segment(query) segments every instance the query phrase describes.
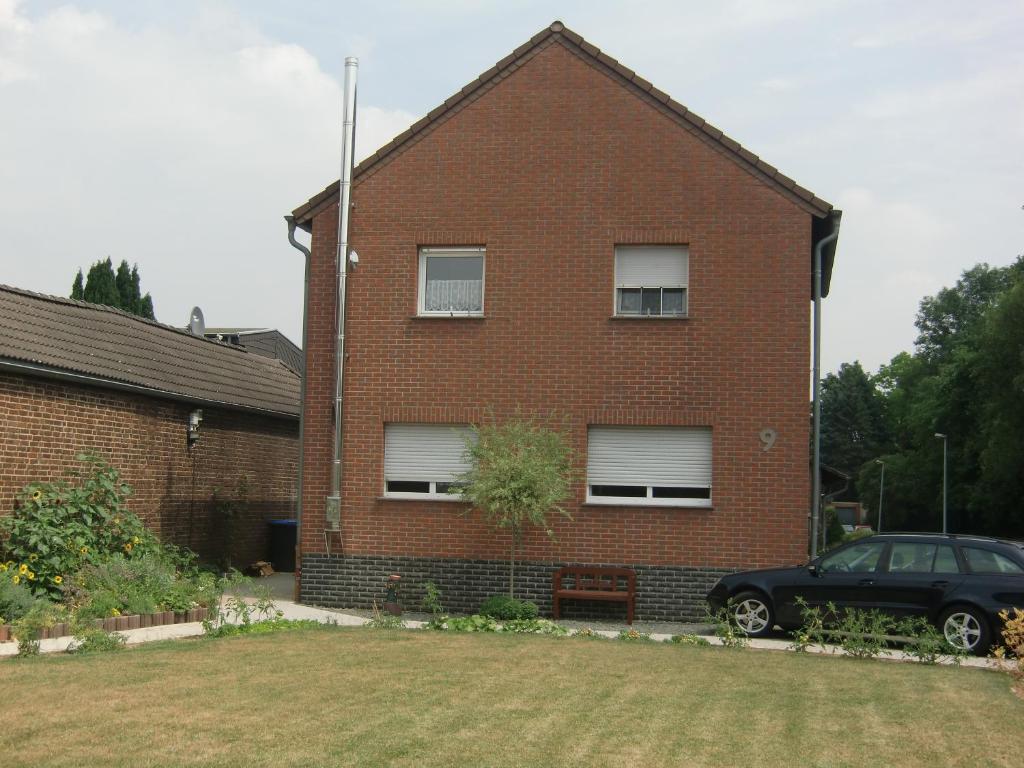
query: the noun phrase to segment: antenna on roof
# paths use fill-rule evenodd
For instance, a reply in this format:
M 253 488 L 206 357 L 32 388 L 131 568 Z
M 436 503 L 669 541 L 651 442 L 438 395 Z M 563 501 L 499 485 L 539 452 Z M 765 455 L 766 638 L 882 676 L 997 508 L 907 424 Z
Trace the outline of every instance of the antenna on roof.
M 191 334 L 198 336 L 203 336 L 206 328 L 204 316 L 202 311 L 199 306 L 194 306 L 191 311 L 188 325 L 188 329 Z

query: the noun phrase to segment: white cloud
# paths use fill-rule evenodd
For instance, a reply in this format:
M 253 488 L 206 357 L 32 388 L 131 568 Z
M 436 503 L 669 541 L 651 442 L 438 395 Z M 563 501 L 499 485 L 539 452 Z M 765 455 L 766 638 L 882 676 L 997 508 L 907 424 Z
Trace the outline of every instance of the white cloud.
M 0 137 L 5 157 L 0 166 L 0 236 L 5 252 L 2 282 L 66 296 L 76 269 L 102 257 L 139 262 L 144 289 L 152 291 L 159 320 L 183 325 L 192 304 L 202 305 L 210 324 L 278 326 L 298 342 L 301 324 L 302 258 L 287 244 L 282 216 L 338 176 L 341 91 L 338 83 L 303 46 L 273 41 L 230 12 L 203 13 L 184 34 L 156 26 L 129 28 L 109 17 L 65 7 L 30 20 L 22 6 L 0 0 Z M 358 155 L 368 154 L 413 122 L 414 114 L 361 105 Z

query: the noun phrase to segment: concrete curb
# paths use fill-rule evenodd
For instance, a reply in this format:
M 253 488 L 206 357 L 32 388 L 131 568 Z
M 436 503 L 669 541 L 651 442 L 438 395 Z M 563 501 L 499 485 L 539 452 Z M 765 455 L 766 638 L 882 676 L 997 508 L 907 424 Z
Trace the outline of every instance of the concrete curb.
M 281 618 L 292 620 L 312 620 L 325 624 L 334 624 L 340 626 L 364 626 L 371 620 L 366 617 L 284 601 L 275 601 L 276 606 L 281 612 Z M 198 636 L 203 635 L 203 625 L 199 622 L 195 622 L 121 631 L 117 633 L 125 637 L 128 645 Z M 775 639 L 749 639 L 748 644 L 749 649 L 792 652 L 792 642 Z M 40 640 L 40 653 L 66 652 L 73 642 L 71 636 L 53 639 Z M 970 668 L 999 669 L 998 661 L 990 658 L 970 657 L 961 660 L 961 666 Z M 913 657 L 901 651 L 885 650 L 876 659 L 908 663 L 917 663 Z M 810 654 L 844 656 L 840 646 L 810 647 L 805 651 Z M 0 657 L 16 656 L 18 651 L 16 642 L 0 643 Z M 665 633 L 652 633 L 648 636 L 655 642 L 670 643 L 672 635 Z M 407 620 L 403 623 L 407 629 L 424 629 L 426 622 L 415 620 Z M 619 635 L 619 631 L 598 629 L 593 632 L 603 637 L 613 639 Z M 722 639 L 715 636 L 700 635 L 713 646 L 724 646 Z M 952 661 L 944 659 L 939 661 L 938 665 L 953 666 Z M 579 634 L 580 629 L 569 629 L 569 635 Z M 256 599 L 245 599 L 252 604 Z

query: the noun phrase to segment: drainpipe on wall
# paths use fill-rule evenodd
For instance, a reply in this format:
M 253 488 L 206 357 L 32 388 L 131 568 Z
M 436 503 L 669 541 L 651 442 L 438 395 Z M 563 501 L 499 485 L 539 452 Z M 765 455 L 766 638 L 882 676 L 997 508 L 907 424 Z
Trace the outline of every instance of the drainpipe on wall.
M 297 603 L 300 596 L 301 562 L 303 481 L 304 458 L 304 414 L 306 398 L 306 372 L 309 360 L 305 360 L 300 383 L 299 451 L 296 517 L 297 522 L 296 543 L 296 574 L 294 592 L 294 597 Z M 308 301 L 311 251 L 294 237 L 296 228 L 293 215 L 284 216 L 287 223 L 289 243 L 303 254 L 305 263 L 302 323 L 302 347 L 304 359 L 307 353 Z
M 813 459 L 811 540 L 810 555 L 812 559 L 817 556 L 819 527 L 821 510 L 820 449 L 821 438 L 820 429 L 821 406 L 820 399 L 821 329 L 822 269 L 822 255 L 824 248 L 838 238 L 838 221 L 834 231 L 817 242 L 814 249 L 813 281 L 814 318 L 813 323 Z
M 335 421 L 330 494 L 326 500 L 324 537 L 327 554 L 330 555 L 330 533 L 341 535 L 342 436 L 343 411 L 344 341 L 346 303 L 346 285 L 349 257 L 349 230 L 355 130 L 357 57 L 346 57 L 345 63 L 343 102 L 343 133 L 339 198 L 337 262 L 337 300 L 335 361 L 336 365 L 334 417 Z M 343 554 L 343 539 L 340 546 Z

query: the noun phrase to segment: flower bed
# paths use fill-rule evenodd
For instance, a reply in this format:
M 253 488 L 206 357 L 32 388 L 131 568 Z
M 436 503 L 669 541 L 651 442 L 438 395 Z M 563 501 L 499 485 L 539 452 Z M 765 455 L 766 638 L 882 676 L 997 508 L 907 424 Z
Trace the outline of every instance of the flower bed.
M 185 623 L 204 622 L 209 616 L 209 609 L 204 606 L 184 611 L 160 611 L 151 613 L 91 619 L 91 627 L 108 632 L 121 631 Z M 49 627 L 40 628 L 37 639 L 51 639 L 73 635 L 73 626 L 71 622 L 58 622 Z M 14 640 L 14 626 L 9 624 L 0 625 L 0 642 L 10 642 Z

